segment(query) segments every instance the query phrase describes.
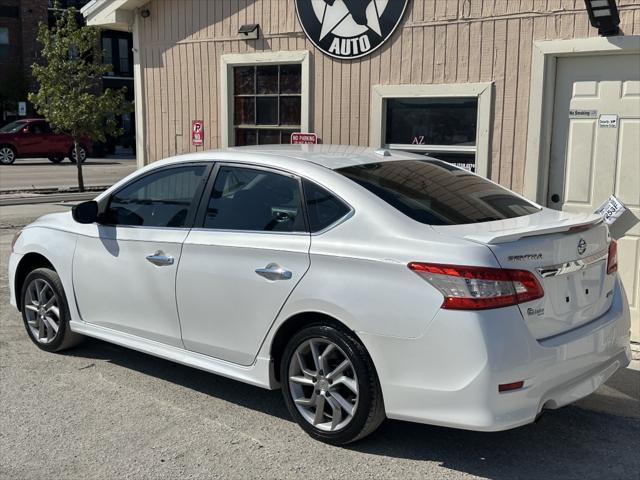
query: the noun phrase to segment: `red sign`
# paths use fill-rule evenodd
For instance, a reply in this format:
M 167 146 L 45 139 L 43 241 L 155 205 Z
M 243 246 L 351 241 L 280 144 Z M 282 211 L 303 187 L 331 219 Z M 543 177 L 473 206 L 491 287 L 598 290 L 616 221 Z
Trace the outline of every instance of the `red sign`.
M 192 123 L 191 136 L 192 134 L 192 144 L 195 146 L 202 146 L 204 142 L 204 120 L 193 120 Z
M 313 133 L 291 133 L 291 144 L 317 144 L 317 134 Z

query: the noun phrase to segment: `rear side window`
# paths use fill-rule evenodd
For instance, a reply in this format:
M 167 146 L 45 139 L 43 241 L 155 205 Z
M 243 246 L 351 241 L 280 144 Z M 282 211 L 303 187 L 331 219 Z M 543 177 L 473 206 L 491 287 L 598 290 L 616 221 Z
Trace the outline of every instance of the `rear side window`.
M 439 161 L 423 160 L 402 160 L 346 167 L 336 171 L 362 186 L 414 220 L 428 225 L 452 225 L 476 223 L 513 218 L 528 215 L 540 211 L 537 207 L 506 189 L 496 185 L 478 176 Z
M 205 215 L 204 228 L 232 230 L 271 232 L 305 232 L 305 224 L 301 201 L 301 193 L 299 179 L 264 170 L 236 167 L 222 167 L 217 175 Z
M 180 228 L 185 226 L 197 192 L 202 183 L 206 169 L 204 165 L 187 166 L 160 170 L 134 181 L 117 192 L 111 197 L 108 207 L 103 215 L 104 223 L 115 225 Z
M 350 209 L 340 200 L 323 188 L 312 182 L 304 180 L 303 184 L 306 200 L 310 231 L 313 233 L 323 230 L 339 220 L 348 213 Z

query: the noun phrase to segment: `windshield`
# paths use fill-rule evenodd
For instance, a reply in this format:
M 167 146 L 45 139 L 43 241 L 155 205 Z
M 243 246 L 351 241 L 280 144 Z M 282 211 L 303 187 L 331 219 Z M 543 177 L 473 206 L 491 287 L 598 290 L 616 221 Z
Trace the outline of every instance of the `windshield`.
M 481 177 L 438 160 L 403 160 L 353 166 L 336 170 L 338 172 L 362 186 L 414 220 L 428 225 L 456 225 L 508 219 L 532 214 L 540 210 L 536 206 L 509 191 Z
M 0 133 L 14 133 L 18 131 L 25 126 L 27 122 L 23 121 L 15 121 L 13 122 L 8 124 L 1 128 L 0 129 Z

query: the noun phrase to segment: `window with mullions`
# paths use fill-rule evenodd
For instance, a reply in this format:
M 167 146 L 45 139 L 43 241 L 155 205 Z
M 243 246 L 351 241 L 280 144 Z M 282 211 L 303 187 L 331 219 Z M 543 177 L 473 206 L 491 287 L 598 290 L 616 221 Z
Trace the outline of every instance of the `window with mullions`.
M 301 119 L 301 84 L 302 76 L 300 63 L 275 65 L 240 66 L 233 69 L 234 94 L 233 113 L 235 140 L 236 146 L 263 144 L 289 144 L 291 133 L 300 131 Z
M 414 98 L 391 98 L 387 100 L 386 131 L 386 144 L 388 148 L 396 148 L 426 154 L 475 172 L 476 160 L 476 137 L 478 110 L 478 97 L 416 97 Z

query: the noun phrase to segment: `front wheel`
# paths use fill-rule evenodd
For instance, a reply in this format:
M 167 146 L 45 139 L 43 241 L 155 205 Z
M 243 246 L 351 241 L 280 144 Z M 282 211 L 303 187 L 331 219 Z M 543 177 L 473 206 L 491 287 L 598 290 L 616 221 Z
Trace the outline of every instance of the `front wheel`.
M 79 157 L 80 161 L 80 163 L 84 163 L 86 159 L 87 155 L 86 149 L 81 145 L 78 145 L 78 153 L 77 157 Z M 73 147 L 72 147 L 69 154 L 70 161 L 73 163 L 77 163 L 76 152 L 75 148 Z
M 81 341 L 82 336 L 71 331 L 69 325 L 70 314 L 61 280 L 56 272 L 48 268 L 39 268 L 29 273 L 26 278 L 22 287 L 21 296 L 22 314 L 25 327 L 30 338 L 40 349 L 50 352 L 56 352 L 72 347 Z
M 364 347 L 352 333 L 326 325 L 313 325 L 302 330 L 293 336 L 284 351 L 280 371 L 283 396 L 288 409 L 295 420 L 309 435 L 318 440 L 335 445 L 344 445 L 358 440 L 373 432 L 385 418 L 382 394 L 374 366 Z
M 14 163 L 16 158 L 16 154 L 14 149 L 10 146 L 0 146 L 0 164 L 9 165 Z

